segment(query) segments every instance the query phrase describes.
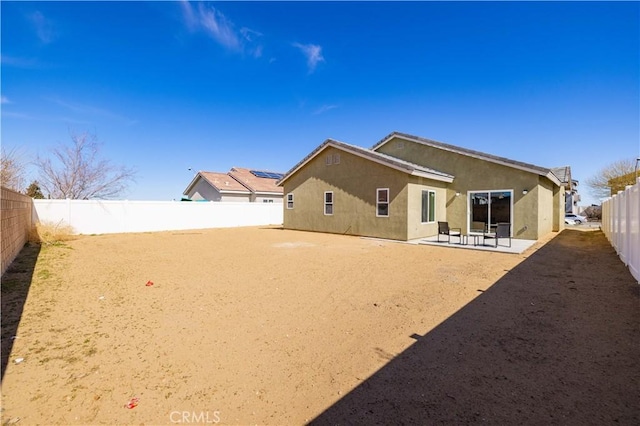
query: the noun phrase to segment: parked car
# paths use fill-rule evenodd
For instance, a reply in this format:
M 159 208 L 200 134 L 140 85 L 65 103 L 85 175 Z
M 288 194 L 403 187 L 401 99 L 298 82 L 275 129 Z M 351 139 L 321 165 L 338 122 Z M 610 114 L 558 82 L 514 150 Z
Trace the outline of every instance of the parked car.
M 586 223 L 588 219 L 584 216 L 573 214 L 566 214 L 565 217 L 565 223 L 570 224 L 579 224 Z

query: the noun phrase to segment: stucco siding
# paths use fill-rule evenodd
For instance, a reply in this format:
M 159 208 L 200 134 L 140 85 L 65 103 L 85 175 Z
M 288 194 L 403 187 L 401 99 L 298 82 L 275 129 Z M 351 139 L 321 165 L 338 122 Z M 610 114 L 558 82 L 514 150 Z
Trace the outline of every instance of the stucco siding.
M 275 194 L 273 195 L 255 195 L 253 201 L 253 202 L 262 203 L 266 201 L 264 200 L 272 200 L 273 203 L 281 203 L 283 202 L 283 198 L 282 194 Z
M 550 224 L 552 212 L 550 208 L 551 204 L 540 204 L 536 189 L 542 180 L 547 181 L 549 189 L 552 183 L 536 174 L 445 150 L 432 147 L 398 138 L 394 138 L 378 149 L 378 151 L 455 176 L 454 181 L 448 185 L 445 196 L 446 216 L 450 226 L 462 228 L 463 233 L 467 233 L 470 225 L 469 191 L 509 190 L 513 192 L 512 230 L 514 238 L 536 239 L 552 229 L 546 222 L 539 217 L 544 209 Z M 522 194 L 525 189 L 528 194 Z
M 206 200 L 216 202 L 250 202 L 250 194 L 222 194 L 215 189 L 215 188 L 201 178 L 193 187 L 190 192 L 186 194 L 191 200 L 195 201 Z
M 447 221 L 446 200 L 447 193 L 446 186 L 447 184 L 443 182 L 432 181 L 422 178 L 412 177 L 412 181 L 408 187 L 408 206 L 407 219 L 408 227 L 407 238 L 410 239 L 422 238 L 437 235 L 438 226 L 437 221 Z M 435 217 L 433 222 L 422 223 L 422 191 L 435 191 Z
M 554 193 L 553 188 L 550 182 L 546 182 L 542 179 L 540 179 L 538 194 L 538 202 L 540 214 L 539 213 L 538 228 L 541 236 L 542 235 L 553 231 L 555 214 L 554 209 Z
M 288 210 L 286 201 L 283 206 L 284 228 L 354 235 L 365 235 L 374 237 L 403 240 L 407 240 L 407 211 L 408 175 L 404 173 L 329 146 L 321 152 L 302 168 L 288 178 L 284 184 L 284 197 L 293 192 L 294 208 Z M 376 188 L 389 188 L 389 217 L 376 217 Z M 324 215 L 324 195 L 326 191 L 333 191 L 333 215 Z M 327 165 L 327 155 L 332 160 Z M 335 162 L 339 156 L 339 164 Z
M 554 196 L 553 205 L 554 218 L 553 222 L 552 231 L 557 232 L 562 231 L 565 226 L 564 220 L 565 214 L 565 207 L 566 188 L 563 186 L 559 187 L 555 186 L 553 188 L 553 198 Z
M 208 183 L 202 179 L 199 179 L 193 187 L 190 192 L 186 194 L 190 199 L 195 201 L 199 200 L 220 201 L 221 199 L 221 194 L 214 188 Z
M 228 202 L 250 202 L 250 194 L 223 194 L 220 199 L 215 201 Z

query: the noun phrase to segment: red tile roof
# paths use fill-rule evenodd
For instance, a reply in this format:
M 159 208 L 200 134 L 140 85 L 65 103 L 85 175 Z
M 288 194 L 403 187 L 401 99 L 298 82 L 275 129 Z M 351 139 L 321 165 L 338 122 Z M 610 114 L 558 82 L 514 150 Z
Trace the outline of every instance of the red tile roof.
M 199 171 L 200 176 L 220 192 L 230 191 L 246 193 L 250 193 L 250 191 L 243 185 L 235 179 L 230 176 L 226 173 L 210 172 Z
M 228 174 L 228 175 L 235 179 L 254 193 L 270 193 L 283 194 L 284 188 L 276 185 L 277 179 L 266 178 L 258 177 L 251 173 L 251 169 L 236 167 L 232 167 Z

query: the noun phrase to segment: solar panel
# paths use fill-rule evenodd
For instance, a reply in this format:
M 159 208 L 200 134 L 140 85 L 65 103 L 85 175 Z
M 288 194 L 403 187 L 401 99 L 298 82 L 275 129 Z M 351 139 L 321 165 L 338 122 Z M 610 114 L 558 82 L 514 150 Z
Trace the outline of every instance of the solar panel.
M 255 170 L 251 170 L 250 173 L 257 177 L 264 178 L 277 179 L 281 179 L 285 175 L 281 173 L 270 172 Z

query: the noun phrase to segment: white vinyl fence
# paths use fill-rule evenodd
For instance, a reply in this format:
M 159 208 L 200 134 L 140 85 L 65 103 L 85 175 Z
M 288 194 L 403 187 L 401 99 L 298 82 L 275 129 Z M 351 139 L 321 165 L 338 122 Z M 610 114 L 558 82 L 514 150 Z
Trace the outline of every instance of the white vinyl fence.
M 63 223 L 72 227 L 76 234 L 97 234 L 163 231 L 247 226 L 278 225 L 283 224 L 283 203 L 215 202 L 143 201 L 91 200 L 33 200 L 33 222 Z
M 633 276 L 640 282 L 640 177 L 635 185 L 628 187 L 611 198 L 603 202 L 602 207 L 602 227 L 603 231 L 617 252 L 621 259 L 629 268 Z

